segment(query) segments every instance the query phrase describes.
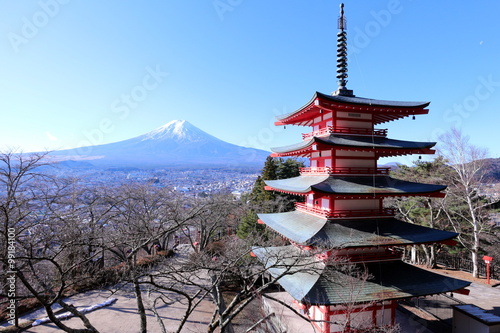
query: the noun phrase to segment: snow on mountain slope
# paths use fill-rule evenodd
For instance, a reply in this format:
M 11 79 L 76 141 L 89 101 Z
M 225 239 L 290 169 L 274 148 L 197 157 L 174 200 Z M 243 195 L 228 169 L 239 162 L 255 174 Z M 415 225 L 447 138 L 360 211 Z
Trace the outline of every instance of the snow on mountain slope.
M 234 145 L 221 140 L 203 131 L 184 120 L 174 120 L 148 133 L 126 140 L 108 144 L 87 147 L 54 152 L 50 154 L 62 160 L 85 160 L 98 167 L 137 167 L 141 168 L 168 167 L 174 166 L 179 167 L 223 166 L 234 167 L 261 167 L 269 152 L 261 150 Z
M 189 141 L 194 142 L 207 140 L 209 138 L 220 140 L 202 131 L 188 122 L 184 120 L 174 120 L 150 132 L 140 136 L 136 139 L 147 140 L 174 140 L 179 142 L 182 141 Z

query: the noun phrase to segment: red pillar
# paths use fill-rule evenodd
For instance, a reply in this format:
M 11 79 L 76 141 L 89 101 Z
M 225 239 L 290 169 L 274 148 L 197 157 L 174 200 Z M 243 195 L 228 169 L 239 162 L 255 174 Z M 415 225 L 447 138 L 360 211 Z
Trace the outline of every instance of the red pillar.
M 483 260 L 485 261 L 486 265 L 486 270 L 487 284 L 490 284 L 490 270 L 491 260 L 492 262 L 493 258 L 488 256 L 483 256 Z
M 391 303 L 391 325 L 395 325 L 396 314 L 397 302 L 396 300 L 392 300 Z
M 323 327 L 322 333 L 330 333 L 330 322 L 331 313 L 330 306 L 323 306 L 324 311 L 322 311 L 323 313 L 323 318 L 325 321 Z

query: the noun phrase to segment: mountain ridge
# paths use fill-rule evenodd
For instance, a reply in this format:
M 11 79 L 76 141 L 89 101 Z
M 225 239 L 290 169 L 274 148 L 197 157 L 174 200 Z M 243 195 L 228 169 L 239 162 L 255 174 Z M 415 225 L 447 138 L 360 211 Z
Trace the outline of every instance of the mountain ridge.
M 261 167 L 269 153 L 263 150 L 235 145 L 219 139 L 203 131 L 185 120 L 173 120 L 145 134 L 121 141 L 105 144 L 55 151 L 49 155 L 56 161 L 69 161 L 90 163 L 93 167 L 126 167 L 143 168 L 180 167 Z

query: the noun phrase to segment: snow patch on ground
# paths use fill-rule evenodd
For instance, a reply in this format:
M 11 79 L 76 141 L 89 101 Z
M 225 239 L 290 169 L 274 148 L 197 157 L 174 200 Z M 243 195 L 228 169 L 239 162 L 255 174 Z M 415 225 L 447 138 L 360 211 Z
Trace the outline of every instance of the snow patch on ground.
M 80 309 L 79 311 L 84 314 L 106 306 L 110 305 L 115 302 L 118 298 L 108 298 L 106 301 Z M 36 326 L 50 321 L 49 317 L 45 317 L 40 319 L 35 320 L 32 324 L 32 326 Z M 57 317 L 55 318 L 62 319 L 67 319 L 72 317 L 74 316 L 70 312 L 66 312 L 55 316 Z

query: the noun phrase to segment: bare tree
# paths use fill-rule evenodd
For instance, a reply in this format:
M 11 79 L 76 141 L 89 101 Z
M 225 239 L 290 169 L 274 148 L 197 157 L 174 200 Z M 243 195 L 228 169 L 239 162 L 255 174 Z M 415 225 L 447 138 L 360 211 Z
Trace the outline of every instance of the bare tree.
M 443 198 L 417 197 L 403 197 L 401 198 L 393 198 L 387 199 L 397 210 L 399 214 L 406 222 L 444 230 L 450 228 L 448 220 L 444 211 Z M 394 171 L 390 173 L 392 177 L 414 182 L 442 185 L 446 184 L 450 179 L 446 176 L 451 170 L 441 155 L 432 161 L 424 161 L 418 160 L 414 162 L 414 166 L 409 166 L 401 165 Z M 421 264 L 420 258 L 422 253 L 425 258 L 425 263 L 427 267 L 432 268 L 436 267 L 436 255 L 441 245 L 435 244 L 421 244 L 410 247 L 410 262 L 414 264 Z
M 2 276 L 14 273 L 17 280 L 15 295 L 16 301 L 28 298 L 36 298 L 46 311 L 49 318 L 63 331 L 78 333 L 97 332 L 84 315 L 74 307 L 62 301 L 66 292 L 75 281 L 73 277 L 79 266 L 91 258 L 80 258 L 68 261 L 67 256 L 75 246 L 80 246 L 77 235 L 82 233 L 79 222 L 62 225 L 55 221 L 53 212 L 58 208 L 63 209 L 62 198 L 68 195 L 68 188 L 41 171 L 42 167 L 47 167 L 46 154 L 32 154 L 26 155 L 9 152 L 0 154 L 0 187 L 1 202 L 0 206 L 1 254 L 3 267 Z M 56 302 L 66 310 L 81 319 L 85 327 L 84 329 L 74 329 L 64 324 L 56 316 L 52 308 Z M 12 262 L 5 260 L 11 251 L 9 247 L 13 248 L 15 255 Z
M 137 187 L 120 192 L 113 200 L 116 204 L 117 216 L 110 230 L 109 243 L 111 251 L 118 254 L 125 253 L 124 260 L 127 266 L 127 275 L 124 280 L 133 283 L 138 305 L 138 311 L 141 317 L 141 331 L 146 332 L 146 311 L 148 307 L 155 315 L 157 304 L 168 304 L 174 302 L 183 302 L 186 308 L 178 328 L 179 332 L 200 302 L 210 294 L 217 298 L 218 294 L 212 286 L 213 282 L 206 273 L 207 266 L 220 266 L 220 262 L 215 263 L 212 259 L 221 254 L 222 239 L 227 239 L 228 229 L 234 229 L 239 212 L 239 206 L 230 195 L 216 195 L 206 198 L 188 198 L 179 194 L 149 187 L 141 188 Z M 184 253 L 171 258 L 163 258 L 150 267 L 145 267 L 138 264 L 150 246 L 162 238 L 183 234 L 188 243 L 177 247 L 178 252 Z M 148 295 L 146 303 L 142 294 L 148 289 Z M 157 321 L 162 325 L 160 316 L 156 315 Z M 220 278 L 215 277 L 215 283 L 219 283 Z M 186 258 L 186 252 L 193 253 Z M 118 247 L 124 250 L 117 251 Z
M 46 310 L 49 318 L 61 329 L 67 332 L 84 333 L 97 331 L 90 321 L 73 306 L 63 301 L 63 297 L 84 279 L 91 280 L 92 275 L 100 275 L 92 270 L 95 260 L 112 255 L 122 282 L 132 286 L 136 297 L 142 332 L 147 332 L 147 310 L 152 311 L 160 325 L 162 320 L 157 310 L 159 305 L 180 302 L 186 307 L 178 327 L 178 333 L 203 299 L 212 299 L 215 305 L 213 315 L 207 329 L 210 333 L 219 329 L 223 332 L 229 332 L 236 317 L 255 299 L 265 294 L 265 290 L 283 276 L 301 271 L 313 272 L 317 264 L 303 260 L 307 253 L 299 255 L 285 251 L 275 253 L 264 263 L 250 256 L 253 243 L 268 246 L 277 245 L 261 239 L 241 239 L 229 234 L 228 229 L 234 230 L 236 223 L 244 212 L 243 205 L 229 196 L 214 196 L 202 199 L 185 198 L 166 189 L 138 185 L 102 188 L 85 188 L 74 180 L 53 179 L 36 171 L 45 163 L 42 155 L 20 156 L 9 154 L 0 156 L 5 165 L 0 171 L 2 203 L 1 210 L 1 238 L 0 247 L 4 272 L 9 268 L 8 256 L 10 231 L 15 229 L 16 263 L 16 275 L 20 284 L 16 298 L 35 297 Z M 162 251 L 172 244 L 173 237 L 189 228 L 201 232 L 189 234 L 191 243 L 178 250 L 176 256 L 167 258 Z M 73 329 L 57 318 L 51 306 L 57 303 L 81 319 L 85 329 Z M 279 274 L 262 279 L 268 268 L 279 268 Z
M 280 260 L 274 260 L 274 265 L 286 268 L 280 275 L 269 279 L 262 279 L 269 265 L 264 265 L 250 255 L 255 238 L 242 240 L 232 235 L 220 235 L 214 224 L 218 224 L 219 228 L 226 230 L 236 216 L 231 215 L 241 213 L 236 204 L 231 197 L 223 196 L 209 200 L 203 199 L 198 201 L 196 214 L 192 211 L 188 222 L 191 226 L 202 227 L 197 223 L 207 223 L 212 236 L 206 247 L 197 250 L 187 244 L 181 245 L 176 256 L 164 259 L 148 270 L 134 271 L 136 275 L 133 283 L 142 290 L 148 290 L 148 301 L 144 303 L 153 313 L 157 313 L 157 304 L 170 304 L 178 301 L 185 306 L 185 311 L 178 325 L 177 332 L 181 331 L 188 319 L 204 299 L 212 299 L 215 306 L 212 318 L 207 328 L 210 333 L 218 329 L 222 332 L 233 332 L 232 325 L 236 317 L 256 298 L 260 297 L 265 290 L 282 276 L 291 272 L 303 269 L 310 272 L 314 264 L 301 262 L 301 256 L 283 251 L 273 257 L 289 257 L 286 265 L 282 264 Z M 157 315 L 157 321 L 163 320 Z
M 121 281 L 132 284 L 137 302 L 137 309 L 140 316 L 140 332 L 147 332 L 147 320 L 146 311 L 151 309 L 162 327 L 161 318 L 157 315 L 156 304 L 165 304 L 183 299 L 187 304 L 186 314 L 178 326 L 182 327 L 199 302 L 200 289 L 191 293 L 186 291 L 192 278 L 199 272 L 192 267 L 186 268 L 175 258 L 166 258 L 178 244 L 170 242 L 176 235 L 185 234 L 185 239 L 189 240 L 189 248 L 197 250 L 205 246 L 224 231 L 232 219 L 231 214 L 223 207 L 232 205 L 231 201 L 208 198 L 200 199 L 188 197 L 165 188 L 158 188 L 147 185 L 134 184 L 133 186 L 121 186 L 110 192 L 107 201 L 113 205 L 113 218 L 109 221 L 105 238 L 106 249 L 125 265 Z
M 460 233 L 458 238 L 462 245 L 470 251 L 473 264 L 473 276 L 478 278 L 478 255 L 480 247 L 480 236 L 487 226 L 486 221 L 487 217 L 484 213 L 485 204 L 479 194 L 484 183 L 485 169 L 485 159 L 487 156 L 487 151 L 470 143 L 469 137 L 463 135 L 460 130 L 454 128 L 440 137 L 441 145 L 438 153 L 447 160 L 453 172 L 451 176 L 451 180 L 453 185 L 447 192 L 447 201 L 453 201 L 453 205 L 447 204 L 445 211 L 455 230 Z M 460 205 L 464 205 L 465 209 L 460 209 Z M 470 234 L 470 239 L 466 236 Z

